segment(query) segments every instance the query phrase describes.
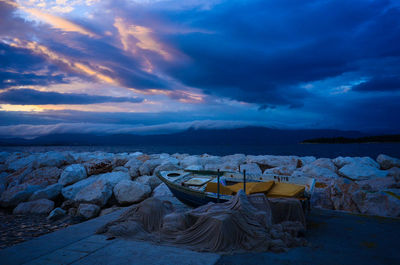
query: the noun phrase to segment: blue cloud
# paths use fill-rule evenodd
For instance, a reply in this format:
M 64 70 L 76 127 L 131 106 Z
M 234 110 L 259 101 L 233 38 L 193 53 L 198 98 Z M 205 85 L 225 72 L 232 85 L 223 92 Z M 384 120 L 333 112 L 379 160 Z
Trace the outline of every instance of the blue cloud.
M 3 103 L 25 105 L 36 105 L 59 104 L 90 104 L 110 102 L 118 103 L 119 102 L 124 102 L 137 103 L 144 102 L 142 98 L 117 97 L 105 96 L 91 95 L 85 94 L 67 93 L 47 92 L 43 92 L 31 89 L 12 89 L 7 91 L 0 93 L 0 102 Z

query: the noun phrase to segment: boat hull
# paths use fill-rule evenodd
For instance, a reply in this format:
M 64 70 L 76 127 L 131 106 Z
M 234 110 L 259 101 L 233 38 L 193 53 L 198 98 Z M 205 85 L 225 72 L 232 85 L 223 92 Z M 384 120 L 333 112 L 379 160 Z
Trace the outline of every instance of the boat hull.
M 190 194 L 187 190 L 183 190 L 178 188 L 174 185 L 168 185 L 168 183 L 166 183 L 170 190 L 177 199 L 186 204 L 191 206 L 196 207 L 207 204 L 207 203 L 212 202 L 217 203 L 219 199 L 207 196 L 206 196 L 199 192 L 198 193 L 194 192 L 190 192 Z M 219 202 L 224 202 L 227 200 L 223 199 L 221 197 Z

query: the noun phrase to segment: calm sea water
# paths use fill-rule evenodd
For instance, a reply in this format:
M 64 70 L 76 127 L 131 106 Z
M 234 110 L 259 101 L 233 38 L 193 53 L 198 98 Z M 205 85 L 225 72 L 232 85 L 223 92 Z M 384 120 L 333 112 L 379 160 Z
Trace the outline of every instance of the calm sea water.
M 257 155 L 263 154 L 276 155 L 287 155 L 310 156 L 333 158 L 340 156 L 368 156 L 375 158 L 381 153 L 396 157 L 400 157 L 400 143 L 370 143 L 368 144 L 299 144 L 277 145 L 265 145 L 261 146 L 247 145 L 184 145 L 180 146 L 164 145 L 157 145 L 133 146 L 129 145 L 113 146 L 30 146 L 0 147 L 4 151 L 22 151 L 35 152 L 58 151 L 73 151 L 80 152 L 103 151 L 112 153 L 131 152 L 140 151 L 147 154 L 160 153 L 177 153 L 200 154 L 208 153 L 214 155 L 226 155 L 238 153 Z

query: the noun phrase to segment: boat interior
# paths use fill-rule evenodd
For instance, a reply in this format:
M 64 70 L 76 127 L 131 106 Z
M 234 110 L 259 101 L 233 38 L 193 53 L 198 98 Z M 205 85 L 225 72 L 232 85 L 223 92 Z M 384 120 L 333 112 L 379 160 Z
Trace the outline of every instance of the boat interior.
M 246 194 L 263 193 L 268 197 L 279 197 L 306 198 L 310 196 L 315 184 L 315 179 L 304 177 L 294 177 L 278 175 L 252 175 L 239 172 L 213 171 L 199 171 L 181 170 L 179 171 L 161 171 L 160 174 L 165 180 L 172 184 L 188 188 L 196 191 L 203 192 L 210 196 L 214 196 L 218 193 L 223 196 L 229 196 L 234 195 L 241 189 L 245 190 Z M 219 188 L 218 185 L 218 178 L 219 180 Z

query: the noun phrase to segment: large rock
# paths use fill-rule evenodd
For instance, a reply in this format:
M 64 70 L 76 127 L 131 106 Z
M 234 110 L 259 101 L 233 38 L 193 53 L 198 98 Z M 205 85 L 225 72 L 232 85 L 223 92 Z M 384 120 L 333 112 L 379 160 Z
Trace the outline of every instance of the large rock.
M 378 163 L 371 158 L 369 157 L 342 157 L 340 156 L 332 160 L 336 167 L 341 168 L 346 165 L 351 164 L 359 164 L 372 167 L 379 168 L 380 166 Z
M 61 167 L 65 165 L 71 164 L 74 162 L 74 158 L 68 153 L 57 152 L 55 151 L 51 151 L 49 152 L 43 153 L 38 156 L 34 163 L 34 167 L 36 168 L 47 167 Z
M 62 170 L 56 167 L 43 167 L 35 170 L 26 175 L 23 180 L 23 183 L 27 183 L 31 185 L 39 185 L 44 187 L 50 185 L 57 183 L 62 171 Z
M 7 168 L 12 171 L 17 171 L 28 166 L 32 166 L 35 161 L 36 161 L 37 157 L 38 156 L 34 154 L 32 155 L 31 155 L 24 157 L 11 161 L 7 164 Z
M 400 180 L 400 168 L 396 167 L 394 167 L 388 170 L 388 176 L 390 176 L 394 178 L 395 180 L 399 182 Z
M 111 159 L 94 159 L 84 164 L 88 176 L 95 175 L 112 171 L 113 167 L 113 164 Z
M 143 163 L 141 160 L 139 160 L 135 157 L 132 158 L 123 166 L 129 169 L 129 173 L 132 178 L 135 178 L 140 175 L 139 169 L 140 167 Z
M 164 183 L 161 184 L 155 188 L 152 194 L 153 197 L 160 197 L 173 196 L 172 192 L 170 190 L 166 184 Z
M 244 172 L 242 171 L 246 170 L 246 174 L 253 175 L 261 175 L 262 173 L 262 172 L 259 166 L 255 163 L 248 163 L 250 164 L 245 164 L 241 165 L 241 171 Z
M 116 166 L 113 170 L 113 172 L 124 172 L 129 173 L 129 169 L 123 166 L 118 166 L 117 168 Z
M 157 167 L 162 164 L 163 161 L 160 159 L 152 159 L 145 161 L 139 168 L 140 175 L 152 175 L 156 167 Z
M 311 177 L 319 179 L 322 178 L 337 178 L 340 176 L 333 170 L 331 170 L 332 168 L 328 166 L 319 166 L 313 162 L 313 163 L 308 164 L 298 170 L 299 171 L 303 172 L 307 177 Z M 335 168 L 334 165 L 333 168 Z
M 332 185 L 330 185 L 330 191 L 331 199 L 333 206 L 335 210 L 341 210 L 354 212 L 358 212 L 358 208 L 352 199 L 352 195 L 360 189 L 359 185 L 352 181 L 345 179 L 340 178 L 333 181 Z
M 38 200 L 21 203 L 13 210 L 13 214 L 44 214 L 48 215 L 54 208 L 54 202 L 50 200 L 44 199 L 40 199 Z
M 53 200 L 57 198 L 61 193 L 61 191 L 63 187 L 62 185 L 57 183 L 46 187 L 46 188 L 36 191 L 30 196 L 29 200 L 32 201 L 40 199 L 46 199 Z
M 377 157 L 377 161 L 380 165 L 381 169 L 385 169 L 383 170 L 389 169 L 395 167 L 400 167 L 400 159 L 395 158 L 382 154 L 381 154 Z
M 289 166 L 285 166 L 277 167 L 265 170 L 263 174 L 268 175 L 272 174 L 275 175 L 285 175 L 289 176 L 293 174 L 293 172 L 297 169 L 296 166 L 290 165 Z
M 95 204 L 100 206 L 104 206 L 112 195 L 112 188 L 111 183 L 103 179 L 100 179 L 96 181 L 85 187 L 78 192 L 75 197 L 74 200 L 78 202 L 82 202 L 91 204 Z
M 363 190 L 374 191 L 374 192 L 379 191 L 385 190 L 387 189 L 400 188 L 400 183 L 396 181 L 394 177 L 387 177 L 383 178 L 375 178 L 366 180 L 358 181 L 357 182 L 357 183 Z
M 121 154 L 116 154 L 115 155 L 112 160 L 113 165 L 114 169 L 116 167 L 124 166 L 127 163 L 130 158 L 127 153 Z
M 151 176 L 146 175 L 144 176 L 138 177 L 135 181 L 151 187 L 151 191 L 163 182 L 157 177 L 153 175 Z
M 55 209 L 51 211 L 47 218 L 48 220 L 52 221 L 57 220 L 63 217 L 67 214 L 67 212 L 61 208 L 55 208 Z
M 15 186 L 21 184 L 26 175 L 27 175 L 34 170 L 33 169 L 32 166 L 28 166 L 24 168 L 22 168 L 20 169 L 11 174 L 9 174 L 6 178 L 5 188 L 10 188 Z
M 155 168 L 153 173 L 156 174 L 157 172 L 164 171 L 170 171 L 181 170 L 182 168 L 176 164 L 168 162 L 169 163 L 162 164 L 158 166 Z
M 334 209 L 334 207 L 333 203 L 331 199 L 331 184 L 332 180 L 328 179 L 320 179 L 315 185 L 313 195 L 312 193 L 311 200 L 311 206 L 315 208 Z
M 298 167 L 302 165 L 301 159 L 300 161 L 299 158 L 295 156 L 280 156 L 266 155 L 262 155 L 258 156 L 248 155 L 247 158 L 247 163 L 256 163 L 263 166 L 263 168 L 267 169 L 270 168 L 284 166 L 293 166 Z
M 111 173 L 106 173 L 98 175 L 95 175 L 75 183 L 62 189 L 62 194 L 66 199 L 70 200 L 74 200 L 76 194 L 86 187 L 98 180 L 105 180 L 105 181 L 110 183 L 111 188 L 113 188 L 119 181 L 124 180 L 130 180 L 130 177 L 128 173 L 124 172 L 109 172 Z
M 353 195 L 353 199 L 358 207 L 361 213 L 366 214 L 383 216 L 394 217 L 400 217 L 400 207 L 399 190 L 398 189 L 394 190 L 391 190 L 375 192 L 366 192 L 361 190 L 357 192 Z
M 9 154 L 11 153 L 7 152 L 2 151 L 1 153 L 0 151 L 0 164 L 1 164 L 5 163 L 6 159 L 11 155 Z
M 84 166 L 80 164 L 73 164 L 68 166 L 67 166 L 62 173 L 60 179 L 59 177 L 58 183 L 62 184 L 63 186 L 67 186 L 75 183 L 88 177 L 87 176 L 86 170 Z
M 28 200 L 31 195 L 36 191 L 42 189 L 42 187 L 37 185 L 30 185 L 26 183 L 25 183 L 7 189 L 7 190 L 2 193 L 0 200 L 0 205 L 3 207 L 11 207 L 15 206 L 24 201 Z
M 129 180 L 123 180 L 118 183 L 114 188 L 114 193 L 115 197 L 121 205 L 122 204 L 130 204 L 139 202 L 143 200 L 148 197 L 151 192 L 151 190 L 150 186 L 142 184 L 142 183 Z
M 200 157 L 196 156 L 187 156 L 181 160 L 180 165 L 185 169 L 186 169 L 190 166 L 196 165 L 197 166 L 203 166 L 201 161 Z
M 0 199 L 2 194 L 5 190 L 6 190 L 6 188 L 5 184 L 1 183 L 0 184 Z
M 303 166 L 311 163 L 315 161 L 316 159 L 316 157 L 312 156 L 306 156 L 304 157 L 300 157 L 299 159 L 301 162 L 301 166 Z
M 90 219 L 95 217 L 98 216 L 98 215 L 100 211 L 100 207 L 96 205 L 92 204 L 89 204 L 83 203 L 79 205 L 77 212 L 78 215 L 86 219 Z
M 355 163 L 349 163 L 351 164 L 347 164 L 341 168 L 340 167 L 339 174 L 342 176 L 355 180 L 365 180 L 375 178 L 382 178 L 387 177 L 388 173 L 387 171 L 379 170 L 377 167 L 368 165 L 369 164 Z

